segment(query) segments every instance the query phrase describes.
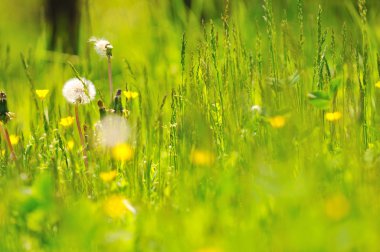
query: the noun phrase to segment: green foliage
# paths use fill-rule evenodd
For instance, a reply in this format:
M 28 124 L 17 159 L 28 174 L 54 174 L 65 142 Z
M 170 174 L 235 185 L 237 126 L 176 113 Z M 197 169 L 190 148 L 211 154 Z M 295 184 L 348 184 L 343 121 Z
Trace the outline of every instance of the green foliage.
M 311 104 L 320 109 L 329 109 L 331 102 L 331 97 L 329 93 L 322 91 L 316 91 L 309 93 L 309 100 Z

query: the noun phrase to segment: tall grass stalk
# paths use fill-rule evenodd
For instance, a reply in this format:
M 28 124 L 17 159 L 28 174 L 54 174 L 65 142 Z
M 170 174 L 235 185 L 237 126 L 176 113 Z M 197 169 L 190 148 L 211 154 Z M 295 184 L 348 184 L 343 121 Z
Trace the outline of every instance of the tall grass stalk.
M 112 72 L 111 59 L 111 55 L 107 54 L 108 70 L 108 77 L 109 83 L 110 99 L 112 103 L 113 97 L 113 89 Z
M 274 86 L 275 96 L 275 104 L 277 109 L 279 109 L 280 105 L 280 101 L 281 97 L 279 91 L 279 80 L 277 64 L 277 56 L 275 40 L 276 42 L 276 36 L 274 24 L 273 11 L 272 4 L 272 0 L 264 0 L 264 6 L 263 4 L 264 14 L 264 19 L 266 23 L 266 28 L 269 44 L 270 53 L 271 61 L 271 72 L 274 79 L 273 88 Z
M 79 105 L 77 102 L 74 107 L 75 110 L 75 114 L 76 124 L 79 135 L 82 148 L 82 150 L 83 160 L 86 168 L 88 169 L 88 164 L 87 149 L 85 140 L 80 121 L 79 114 Z
M 10 140 L 9 134 L 7 129 L 0 121 L 0 129 L 7 144 L 10 152 L 11 161 L 12 159 L 13 161 L 17 160 L 17 159 L 14 149 Z
M 358 68 L 360 96 L 360 122 L 362 126 L 362 133 L 364 149 L 368 149 L 369 139 L 369 134 L 368 130 L 369 126 L 368 117 L 368 100 L 370 100 L 369 95 L 370 95 L 368 87 L 368 83 L 369 73 L 368 75 L 369 69 L 368 48 L 368 44 L 367 27 L 366 29 L 367 21 L 367 15 L 366 0 L 358 0 L 359 13 L 361 18 L 362 43 L 362 47 L 357 49 L 358 53 L 357 54 L 357 61 L 358 67 L 361 65 L 359 59 L 359 52 L 361 53 L 363 62 L 362 65 L 362 69 Z M 362 76 L 360 79 L 360 72 L 362 72 Z

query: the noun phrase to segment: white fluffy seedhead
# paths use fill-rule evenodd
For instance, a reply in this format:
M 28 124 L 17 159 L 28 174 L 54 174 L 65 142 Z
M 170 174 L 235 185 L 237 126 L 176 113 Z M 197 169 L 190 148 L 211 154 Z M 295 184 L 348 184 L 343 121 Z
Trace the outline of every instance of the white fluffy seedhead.
M 88 103 L 95 98 L 96 92 L 96 90 L 94 84 L 90 81 L 82 77 L 80 79 L 76 78 L 73 78 L 69 80 L 65 83 L 62 91 L 63 95 L 69 103 L 78 104 L 86 104 Z
M 101 56 L 104 57 L 108 56 L 112 56 L 112 48 L 113 48 L 109 41 L 105 39 L 98 39 L 95 37 L 91 37 L 88 41 L 94 43 L 94 48 L 97 53 Z
M 125 143 L 130 138 L 131 132 L 130 128 L 125 118 L 115 115 L 109 115 L 104 118 L 97 124 L 96 129 L 100 141 L 102 145 L 108 147 L 112 147 L 118 144 Z
M 254 105 L 251 107 L 251 111 L 254 112 L 256 112 L 260 114 L 262 113 L 262 107 L 259 105 Z

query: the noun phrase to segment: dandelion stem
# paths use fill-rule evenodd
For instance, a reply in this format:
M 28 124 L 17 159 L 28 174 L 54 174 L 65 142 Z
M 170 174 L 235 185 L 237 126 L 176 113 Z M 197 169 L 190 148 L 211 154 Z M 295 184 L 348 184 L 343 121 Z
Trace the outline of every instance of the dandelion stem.
M 6 128 L 4 127 L 0 124 L 0 130 L 1 130 L 6 141 L 8 146 L 11 153 L 11 159 L 15 161 L 17 158 L 14 151 L 12 144 L 10 140 L 9 134 Z
M 81 143 L 82 147 L 82 152 L 85 165 L 86 168 L 88 168 L 88 162 L 86 150 L 85 142 L 83 133 L 81 127 L 79 116 L 78 107 L 78 103 L 76 103 L 75 106 L 75 114 L 77 127 L 80 138 Z
M 107 56 L 108 60 L 108 71 L 109 87 L 110 91 L 111 101 L 112 103 L 113 95 L 113 89 L 112 76 L 111 61 L 111 56 L 109 55 Z

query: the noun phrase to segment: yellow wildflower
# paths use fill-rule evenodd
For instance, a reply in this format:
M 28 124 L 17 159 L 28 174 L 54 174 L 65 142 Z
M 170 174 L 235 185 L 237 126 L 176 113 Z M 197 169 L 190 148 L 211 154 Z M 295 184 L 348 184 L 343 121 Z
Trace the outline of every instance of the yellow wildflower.
M 19 137 L 15 135 L 10 135 L 9 138 L 12 145 L 17 145 L 19 141 Z
M 107 172 L 101 172 L 100 174 L 100 178 L 105 182 L 109 182 L 116 178 L 117 174 L 117 172 L 115 171 L 111 171 Z
M 333 122 L 339 120 L 342 116 L 343 115 L 339 112 L 330 112 L 325 114 L 325 118 L 328 122 L 329 121 Z
M 45 89 L 41 90 L 35 90 L 37 97 L 42 100 L 46 98 L 46 97 L 49 92 L 49 90 Z
M 332 196 L 326 200 L 325 205 L 325 213 L 327 217 L 333 220 L 337 221 L 342 219 L 347 216 L 350 210 L 350 206 L 348 200 L 342 194 L 338 194 Z
M 121 196 L 113 195 L 105 200 L 103 208 L 105 214 L 112 218 L 116 219 L 120 219 L 124 217 L 128 214 L 135 214 L 136 210 L 135 209 L 127 199 Z
M 378 81 L 377 83 L 376 81 L 375 87 L 380 88 L 380 81 Z
M 138 93 L 138 92 L 129 91 L 125 91 L 123 92 L 126 98 L 128 99 L 132 99 L 137 98 L 139 94 Z
M 121 161 L 127 161 L 132 159 L 134 152 L 133 154 L 133 150 L 130 145 L 126 144 L 117 144 L 116 146 L 112 148 L 112 155 L 114 159 Z
M 205 166 L 209 166 L 213 164 L 215 160 L 215 158 L 214 154 L 208 151 L 198 150 L 193 150 L 190 155 L 190 160 L 193 164 L 198 165 Z
M 66 146 L 68 150 L 72 150 L 74 146 L 74 141 L 73 140 L 69 140 L 67 143 L 67 146 Z
M 68 127 L 72 125 L 74 121 L 74 117 L 68 116 L 70 117 L 61 118 L 60 121 L 60 125 L 62 125 L 64 127 Z
M 284 127 L 284 126 L 286 122 L 286 118 L 283 116 L 277 115 L 279 116 L 275 116 L 268 119 L 269 121 L 269 122 L 273 128 L 280 128 Z
M 198 252 L 220 252 L 224 251 L 216 247 L 204 247 L 206 248 L 202 248 L 198 250 L 196 251 Z

